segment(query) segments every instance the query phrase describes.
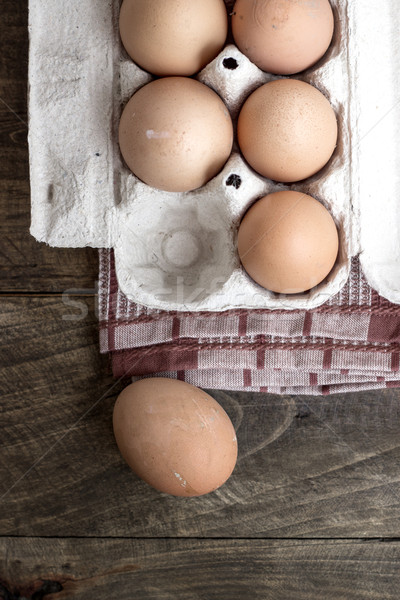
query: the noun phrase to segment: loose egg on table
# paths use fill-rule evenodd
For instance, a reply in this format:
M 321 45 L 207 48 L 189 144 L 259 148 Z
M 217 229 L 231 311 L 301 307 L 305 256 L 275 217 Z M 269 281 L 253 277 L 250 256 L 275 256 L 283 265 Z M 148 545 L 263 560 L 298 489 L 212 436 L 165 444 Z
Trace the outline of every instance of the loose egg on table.
M 181 77 L 170 77 L 153 81 L 143 87 L 133 95 L 122 113 L 119 129 L 119 141 L 121 152 L 128 166 L 135 175 L 150 186 L 166 191 L 177 192 L 185 192 L 202 186 L 215 176 L 223 167 L 231 152 L 233 141 L 233 127 L 230 115 L 224 103 L 216 93 L 204 84 L 192 79 Z
M 114 407 L 113 422 L 115 438 L 122 456 L 137 475 L 156 489 L 173 495 L 187 497 L 204 495 L 218 488 L 229 478 L 235 466 L 237 457 L 237 441 L 235 431 L 230 418 L 224 410 L 213 398 L 203 391 L 184 382 L 165 378 L 151 378 L 138 381 L 125 388 L 119 396 Z
M 328 0 L 237 0 L 234 7 L 232 18 L 232 28 L 235 41 L 240 50 L 254 63 L 263 70 L 272 73 L 285 75 L 297 73 L 315 64 L 326 52 L 331 42 L 334 29 L 334 19 L 332 9 Z
M 239 145 L 244 157 L 253 169 L 267 178 L 282 182 L 296 182 L 315 174 L 328 162 L 336 146 L 338 132 L 336 116 L 329 102 L 321 92 L 309 84 L 295 79 L 280 79 L 263 85 L 254 91 L 245 102 L 239 114 L 237 132 Z
M 225 43 L 228 27 L 226 6 L 222 0 L 124 0 L 120 13 L 120 33 L 123 44 L 128 54 L 139 66 L 153 74 L 160 76 L 170 76 L 174 75 L 189 76 L 199 71 L 209 62 L 215 58 Z
M 267 289 L 277 293 L 290 294 L 305 292 L 323 281 L 333 268 L 338 254 L 338 234 L 334 220 L 328 210 L 318 201 L 312 197 L 303 193 L 292 191 L 282 191 L 267 195 L 254 203 L 246 213 L 240 225 L 238 233 L 238 250 L 240 259 L 245 270 L 255 282 Z

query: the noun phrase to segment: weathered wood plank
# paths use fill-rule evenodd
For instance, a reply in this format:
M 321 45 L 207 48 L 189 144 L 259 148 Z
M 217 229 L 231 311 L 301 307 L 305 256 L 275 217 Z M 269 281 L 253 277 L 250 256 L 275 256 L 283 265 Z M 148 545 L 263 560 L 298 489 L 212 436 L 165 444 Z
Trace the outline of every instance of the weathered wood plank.
M 93 249 L 53 249 L 37 242 L 29 235 L 30 217 L 30 198 L 27 135 L 27 79 L 28 57 L 28 32 L 27 27 L 28 3 L 3 0 L 1 6 L 0 35 L 2 42 L 2 50 L 0 58 L 0 251 L 0 292 L 9 291 L 47 291 L 60 292 L 71 287 L 83 289 L 93 288 L 98 271 L 97 251 Z
M 231 479 L 216 493 L 196 499 L 177 499 L 160 494 L 135 477 L 119 456 L 113 437 L 111 424 L 112 406 L 122 384 L 113 387 L 106 358 L 100 357 L 97 343 L 98 333 L 92 298 L 74 298 L 80 305 L 64 305 L 60 297 L 1 299 L 0 379 L 2 420 L 0 435 L 0 497 L 0 535 L 79 535 L 147 537 L 151 536 L 238 537 L 400 537 L 400 390 L 391 390 L 321 398 L 284 397 L 258 394 L 211 392 L 230 414 L 237 430 L 239 446 L 239 461 Z
M 32 599 L 45 597 L 54 600 L 72 599 L 121 600 L 174 600 L 178 599 L 193 600 L 289 600 L 397 600 L 400 583 L 400 543 L 332 541 L 202 540 L 128 540 L 36 539 L 0 539 L 0 572 L 3 583 L 3 597 Z

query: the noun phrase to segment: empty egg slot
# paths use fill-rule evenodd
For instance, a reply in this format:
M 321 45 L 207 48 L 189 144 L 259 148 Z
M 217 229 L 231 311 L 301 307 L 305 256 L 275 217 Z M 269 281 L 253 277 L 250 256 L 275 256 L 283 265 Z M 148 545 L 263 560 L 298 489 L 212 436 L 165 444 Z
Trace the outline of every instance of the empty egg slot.
M 183 194 L 173 194 L 152 190 L 144 184 L 132 185 L 131 191 L 134 198 L 120 210 L 124 215 L 121 219 L 122 227 L 115 251 L 117 268 L 121 285 L 127 284 L 129 288 L 136 287 L 142 297 L 151 298 L 153 302 L 183 307 L 191 307 L 220 292 L 235 270 L 234 250 L 230 232 L 226 225 L 230 221 L 226 203 L 222 196 L 219 203 L 212 197 L 207 198 L 199 194 L 188 197 Z

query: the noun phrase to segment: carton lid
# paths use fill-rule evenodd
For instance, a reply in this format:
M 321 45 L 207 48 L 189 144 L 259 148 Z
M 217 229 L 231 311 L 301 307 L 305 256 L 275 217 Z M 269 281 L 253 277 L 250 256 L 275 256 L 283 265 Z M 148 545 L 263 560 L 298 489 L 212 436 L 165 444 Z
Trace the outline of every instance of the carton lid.
M 400 83 L 400 14 L 397 4 L 388 1 L 368 3 L 350 2 L 348 8 L 352 32 L 349 41 L 349 53 L 354 57 L 350 69 L 351 93 L 355 100 L 352 104 L 351 122 L 355 127 L 352 149 L 352 170 L 353 208 L 359 231 L 360 262 L 368 282 L 382 296 L 395 303 L 400 303 L 400 101 L 399 97 Z

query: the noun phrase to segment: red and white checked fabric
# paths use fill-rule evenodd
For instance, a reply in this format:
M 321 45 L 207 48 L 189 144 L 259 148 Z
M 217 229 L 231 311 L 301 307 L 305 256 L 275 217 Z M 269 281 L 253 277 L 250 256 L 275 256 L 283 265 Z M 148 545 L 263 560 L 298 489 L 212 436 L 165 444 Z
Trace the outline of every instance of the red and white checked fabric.
M 181 379 L 202 388 L 215 389 L 259 391 L 281 394 L 299 394 L 316 395 L 400 386 L 400 307 L 385 300 L 369 287 L 362 274 L 358 260 L 354 260 L 348 282 L 340 293 L 323 306 L 309 311 L 234 310 L 222 312 L 193 312 L 161 311 L 144 307 L 128 300 L 118 287 L 115 271 L 113 252 L 109 250 L 100 250 L 99 296 L 100 348 L 102 353 L 111 353 L 113 373 L 117 377 L 129 377 L 162 376 Z

